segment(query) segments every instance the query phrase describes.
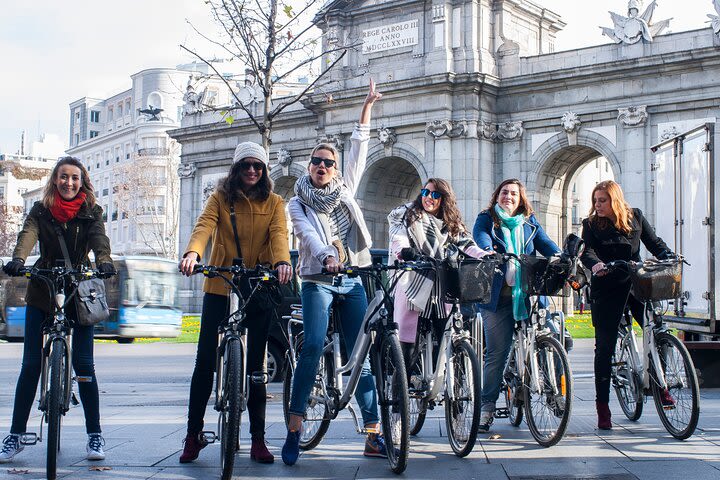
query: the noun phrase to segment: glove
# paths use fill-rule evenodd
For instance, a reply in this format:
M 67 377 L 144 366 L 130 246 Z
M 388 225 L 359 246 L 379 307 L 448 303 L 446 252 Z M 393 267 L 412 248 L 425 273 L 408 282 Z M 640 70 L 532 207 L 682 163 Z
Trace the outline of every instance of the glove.
M 669 250 L 666 250 L 666 251 L 662 253 L 657 256 L 658 260 L 677 260 L 677 254 Z
M 99 273 L 99 278 L 108 278 L 113 275 L 117 273 L 112 263 L 102 263 L 96 266 Z
M 416 249 L 411 247 L 405 247 L 407 248 L 402 248 L 400 252 L 400 259 L 401 259 L 405 261 L 411 261 L 415 260 L 420 256 L 420 252 Z
M 3 266 L 3 270 L 7 275 L 12 276 L 20 276 L 20 270 L 24 267 L 25 261 L 19 258 L 17 258 L 10 261 Z

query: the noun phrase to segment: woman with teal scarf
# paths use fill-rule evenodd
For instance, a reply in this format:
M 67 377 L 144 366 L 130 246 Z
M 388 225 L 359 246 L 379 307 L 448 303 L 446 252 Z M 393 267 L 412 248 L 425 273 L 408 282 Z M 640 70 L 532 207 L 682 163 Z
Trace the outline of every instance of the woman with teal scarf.
M 527 297 L 521 289 L 521 266 L 511 260 L 501 268 L 494 280 L 490 303 L 479 305 L 483 320 L 486 349 L 484 365 L 484 382 L 481 397 L 481 408 L 480 431 L 488 432 L 493 421 L 496 402 L 499 396 L 503 373 L 511 345 L 515 321 L 527 319 L 529 308 Z M 478 215 L 473 231 L 474 240 L 480 248 L 499 253 L 507 253 L 549 256 L 560 252 L 559 248 L 547 235 L 534 216 L 532 207 L 527 197 L 524 185 L 518 179 L 506 179 L 497 187 L 487 208 Z

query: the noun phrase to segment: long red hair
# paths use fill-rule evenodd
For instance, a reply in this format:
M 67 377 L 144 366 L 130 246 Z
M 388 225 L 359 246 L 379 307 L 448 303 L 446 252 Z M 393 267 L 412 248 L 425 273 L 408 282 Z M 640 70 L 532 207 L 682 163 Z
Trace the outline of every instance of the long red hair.
M 622 189 L 619 184 L 611 180 L 606 180 L 597 184 L 593 190 L 591 196 L 591 208 L 588 216 L 591 223 L 597 224 L 600 220 L 595 209 L 595 192 L 602 191 L 606 193 L 610 199 L 611 207 L 615 219 L 609 219 L 616 229 L 627 235 L 631 230 L 631 221 L 633 217 L 632 209 L 625 199 Z

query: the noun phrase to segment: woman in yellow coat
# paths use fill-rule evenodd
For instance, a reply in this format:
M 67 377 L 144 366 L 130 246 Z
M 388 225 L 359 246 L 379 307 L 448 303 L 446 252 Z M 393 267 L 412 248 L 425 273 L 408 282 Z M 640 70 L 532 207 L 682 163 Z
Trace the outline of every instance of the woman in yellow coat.
M 212 239 L 210 260 L 204 263 L 216 266 L 230 266 L 235 258 L 241 257 L 249 269 L 261 263 L 269 263 L 277 269 L 281 283 L 287 283 L 292 275 L 288 243 L 288 234 L 283 199 L 272 191 L 272 182 L 268 174 L 268 159 L 265 151 L 258 143 L 244 142 L 237 146 L 229 175 L 220 181 L 217 189 L 210 197 L 194 228 L 179 267 L 182 273 L 189 276 L 205 250 L 208 240 Z M 186 463 L 195 460 L 206 444 L 199 434 L 203 428 L 203 417 L 212 389 L 219 321 L 229 315 L 229 293 L 227 285 L 221 278 L 205 279 L 200 332 L 195 367 L 192 378 L 189 399 L 187 433 L 179 462 Z M 249 317 L 247 339 L 247 368 L 248 372 L 263 371 L 269 330 L 274 311 L 260 302 L 251 300 L 246 310 Z M 264 442 L 266 393 L 265 384 L 250 383 L 247 406 L 252 440 L 251 459 L 261 463 L 272 463 L 274 459 Z M 233 208 L 237 227 L 237 238 L 241 251 L 239 255 L 231 218 Z

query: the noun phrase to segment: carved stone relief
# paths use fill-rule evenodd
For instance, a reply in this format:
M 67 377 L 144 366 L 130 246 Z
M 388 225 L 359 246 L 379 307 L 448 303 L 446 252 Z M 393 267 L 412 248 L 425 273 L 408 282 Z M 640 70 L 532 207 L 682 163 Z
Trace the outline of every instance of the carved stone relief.
M 625 127 L 636 127 L 645 125 L 648 118 L 647 107 L 645 104 L 640 106 L 631 106 L 627 108 L 619 108 L 618 121 Z

